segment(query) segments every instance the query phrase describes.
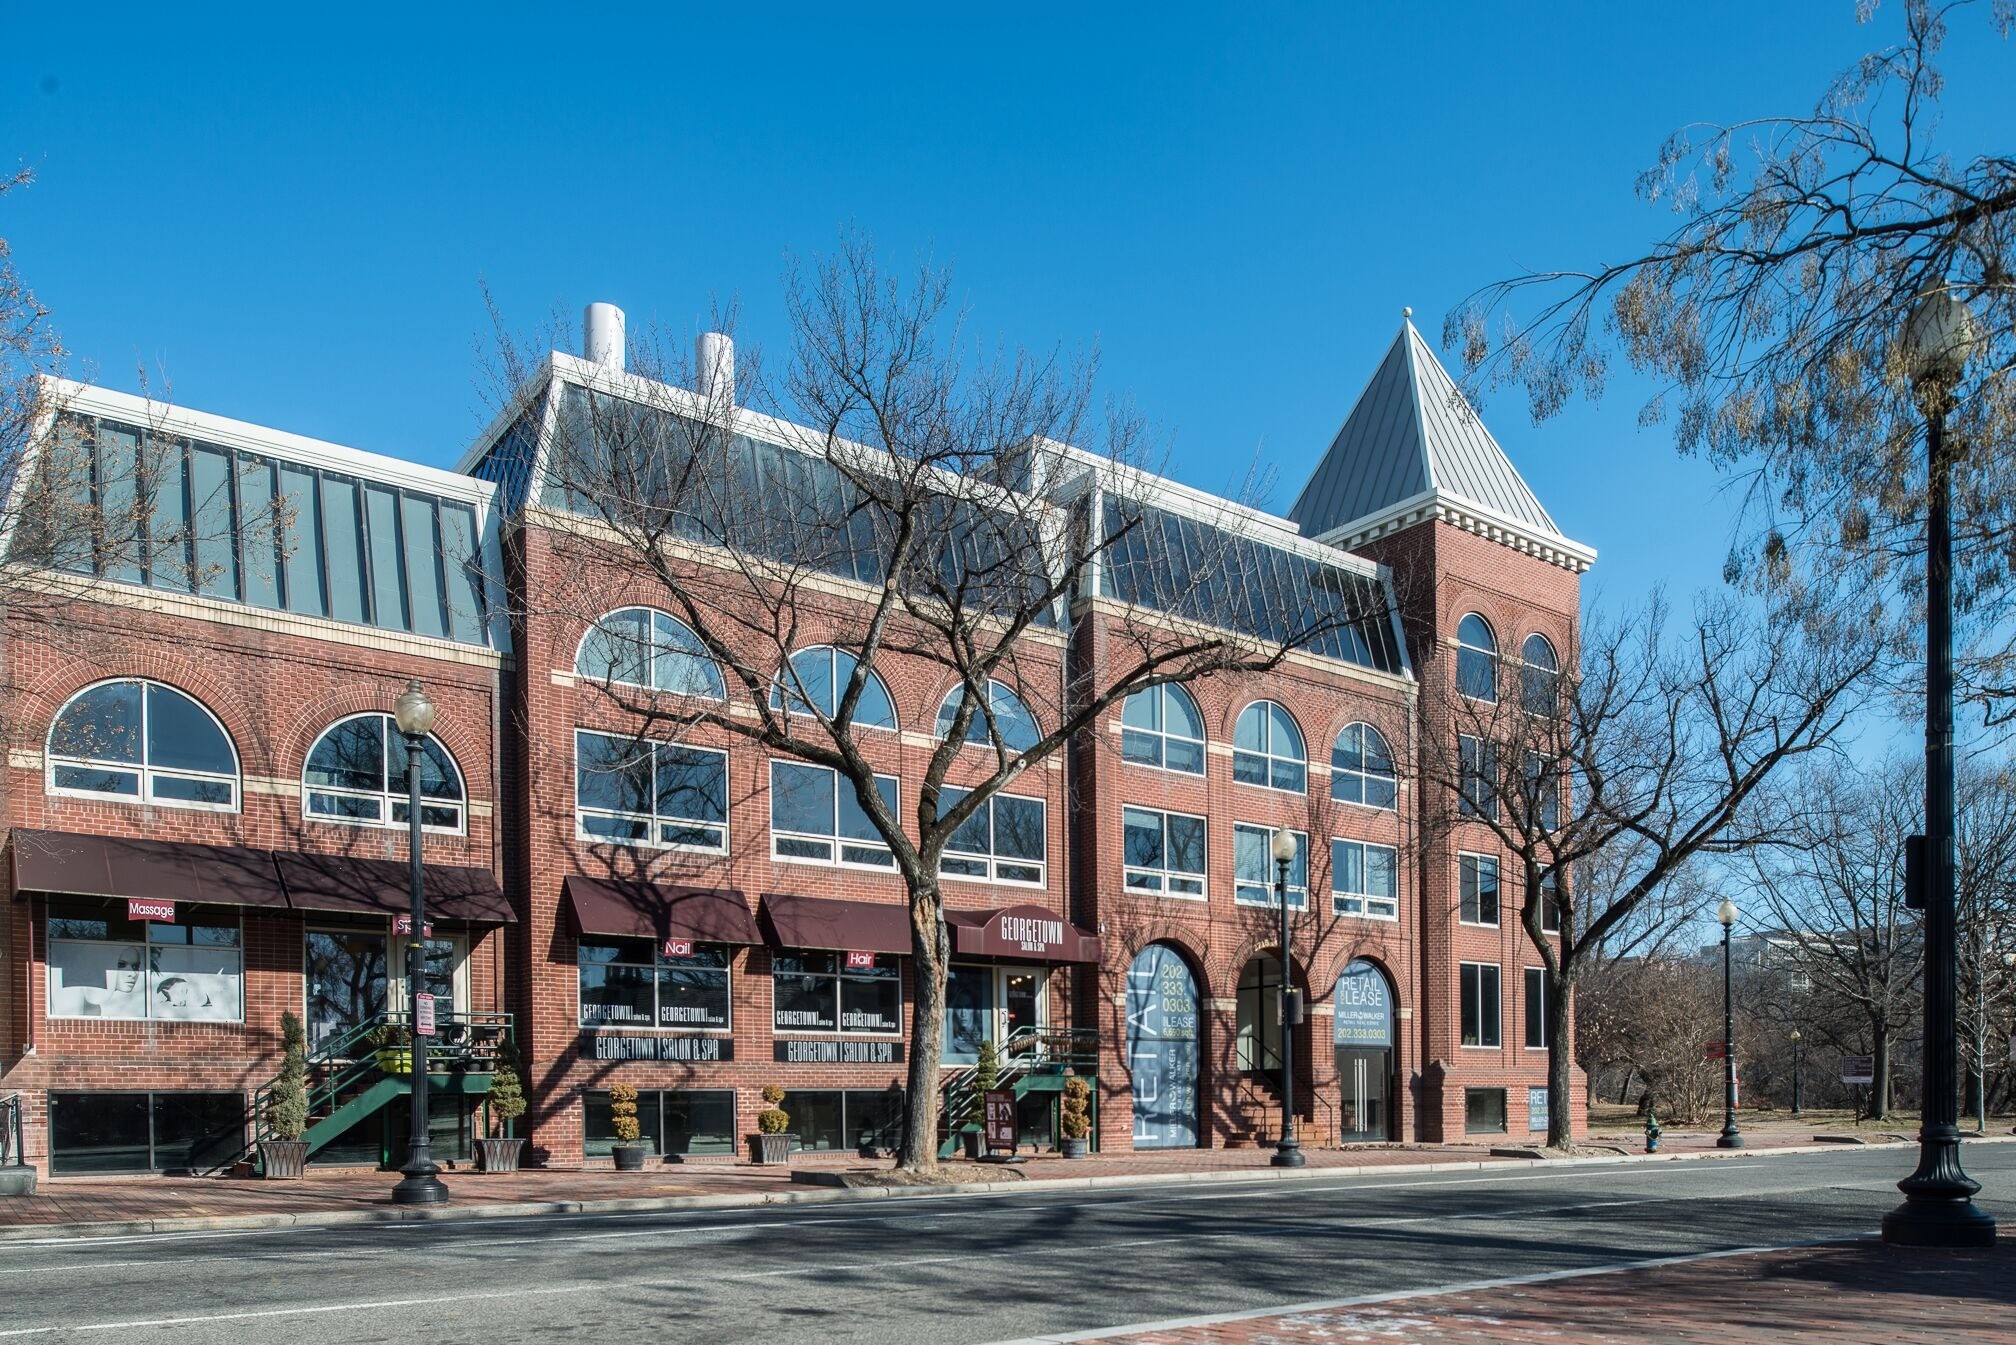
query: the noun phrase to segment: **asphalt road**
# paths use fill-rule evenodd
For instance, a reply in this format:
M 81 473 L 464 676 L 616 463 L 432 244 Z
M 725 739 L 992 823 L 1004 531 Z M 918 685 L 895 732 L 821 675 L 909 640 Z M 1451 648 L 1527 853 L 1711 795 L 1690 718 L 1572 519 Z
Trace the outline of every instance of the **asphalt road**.
M 1909 1166 L 1906 1151 L 1896 1149 L 1641 1165 L 1533 1167 L 1502 1173 L 1433 1174 L 920 1199 L 766 1210 L 571 1217 L 0 1243 L 0 1341 L 117 1340 L 190 1342 L 352 1342 L 751 1341 L 950 1345 L 1719 1250 L 1869 1232 L 1898 1198 L 1892 1184 Z M 2008 1235 L 2016 1234 L 2016 1145 L 1969 1145 L 1965 1161 Z

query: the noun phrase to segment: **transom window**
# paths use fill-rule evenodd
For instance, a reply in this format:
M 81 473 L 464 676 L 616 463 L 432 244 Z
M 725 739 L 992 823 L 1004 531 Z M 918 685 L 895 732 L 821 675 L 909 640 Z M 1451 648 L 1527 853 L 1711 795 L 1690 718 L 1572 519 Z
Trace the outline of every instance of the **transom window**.
M 1333 911 L 1337 914 L 1383 919 L 1397 919 L 1397 851 L 1394 847 L 1343 840 L 1332 840 Z
M 578 650 L 575 665 L 576 674 L 599 682 L 636 686 L 667 693 L 725 699 L 725 683 L 721 672 L 691 629 L 674 617 L 651 608 L 633 607 L 610 612 L 590 627 Z
M 1040 728 L 1033 714 L 1022 699 L 1014 690 L 998 680 L 988 682 L 988 701 L 1002 745 L 1010 752 L 1023 752 L 1033 749 L 1040 737 Z M 950 733 L 954 720 L 963 702 L 965 686 L 954 687 L 944 700 L 937 721 L 937 737 L 944 738 Z M 970 744 L 992 745 L 995 735 L 990 731 L 986 715 L 976 710 L 968 726 L 964 741 Z
M 1277 703 L 1262 700 L 1249 705 L 1240 715 L 1235 726 L 1233 772 L 1235 781 L 1299 794 L 1306 790 L 1306 754 L 1303 738 L 1292 716 Z
M 1123 808 L 1124 884 L 1130 890 L 1201 900 L 1207 896 L 1206 827 L 1205 818 L 1134 807 Z
M 1242 905 L 1277 906 L 1275 887 L 1277 867 L 1271 851 L 1276 829 L 1248 824 L 1235 824 L 1234 832 L 1235 901 Z M 1305 833 L 1295 831 L 1296 854 L 1288 869 L 1286 893 L 1289 909 L 1300 910 L 1307 906 L 1308 839 Z
M 1523 708 L 1529 713 L 1547 715 L 1557 713 L 1559 706 L 1559 664 L 1551 643 L 1538 633 L 1527 636 L 1522 646 L 1521 695 Z
M 829 646 L 818 646 L 794 652 L 772 695 L 772 707 L 783 708 L 787 703 L 792 714 L 819 715 L 831 720 L 860 661 L 851 653 Z M 854 726 L 895 730 L 897 722 L 891 697 L 879 676 L 870 670 L 855 706 L 852 722 Z
M 1046 803 L 1042 799 L 997 794 L 981 807 L 947 840 L 940 866 L 941 875 L 996 882 L 1042 886 L 1045 882 L 1046 832 Z M 941 817 L 965 797 L 969 791 L 948 787 L 940 792 Z
M 1135 693 L 1124 701 L 1122 715 L 1122 757 L 1127 761 L 1182 773 L 1205 774 L 1206 747 L 1203 719 L 1194 700 L 1182 686 L 1166 684 Z
M 1466 924 L 1496 926 L 1500 920 L 1500 880 L 1499 861 L 1495 857 L 1462 853 L 1459 857 L 1459 919 Z
M 727 847 L 727 753 L 721 750 L 639 740 L 624 736 L 576 730 L 577 820 L 582 839 L 725 854 Z
M 860 804 L 853 786 L 827 767 L 774 759 L 771 764 L 772 854 L 777 859 L 893 870 L 896 861 L 885 840 Z M 898 780 L 895 776 L 876 775 L 876 790 L 892 814 L 898 809 Z
M 367 712 L 341 720 L 325 731 L 309 752 L 303 778 L 304 813 L 312 819 L 373 826 L 409 826 L 406 742 L 391 715 Z M 423 740 L 421 763 L 422 827 L 428 830 L 460 834 L 464 826 L 464 786 L 454 760 L 431 734 Z
M 1349 725 L 1339 734 L 1333 747 L 1332 793 L 1335 800 L 1391 810 L 1397 806 L 1397 776 L 1391 752 L 1385 739 L 1374 726 L 1360 722 Z
M 1495 703 L 1498 698 L 1497 686 L 1498 656 L 1495 638 L 1488 624 L 1478 615 L 1473 613 L 1463 617 L 1458 627 L 1457 683 L 1460 692 L 1471 699 Z
M 75 695 L 56 715 L 47 740 L 47 788 L 53 793 L 214 810 L 235 810 L 238 804 L 239 763 L 229 735 L 207 709 L 181 691 L 156 682 L 128 679 L 98 684 Z
M 729 971 L 733 950 L 724 944 L 671 942 L 671 947 L 686 949 L 669 957 L 654 940 L 585 938 L 578 948 L 580 1027 L 624 1026 L 724 1033 L 732 1028 Z

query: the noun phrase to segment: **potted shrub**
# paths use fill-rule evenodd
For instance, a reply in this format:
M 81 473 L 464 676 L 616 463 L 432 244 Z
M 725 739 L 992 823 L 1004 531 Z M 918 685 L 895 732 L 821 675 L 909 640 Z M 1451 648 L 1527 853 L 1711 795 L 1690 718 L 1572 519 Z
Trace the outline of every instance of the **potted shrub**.
M 265 1125 L 271 1137 L 259 1142 L 262 1172 L 269 1179 L 302 1178 L 309 1145 L 302 1137 L 308 1125 L 308 1098 L 306 1076 L 306 1035 L 300 1018 L 291 1012 L 284 1012 L 281 1019 L 282 1063 L 280 1074 L 271 1086 L 266 1103 Z
M 779 1085 L 771 1084 L 764 1087 L 761 1095 L 767 1106 L 757 1117 L 759 1133 L 749 1136 L 752 1161 L 758 1164 L 787 1164 L 796 1136 L 789 1133 L 790 1117 L 780 1106 L 787 1094 Z
M 978 1048 L 974 1085 L 963 1124 L 962 1137 L 966 1158 L 978 1160 L 984 1152 L 985 1095 L 999 1085 L 999 1056 L 994 1041 L 982 1041 Z
M 641 1128 L 637 1116 L 637 1089 L 625 1083 L 615 1083 L 610 1088 L 612 1126 L 618 1142 L 611 1150 L 615 1165 L 618 1171 L 641 1171 L 647 1147 L 640 1142 Z
M 376 1029 L 367 1038 L 375 1052 L 376 1062 L 380 1070 L 389 1075 L 409 1075 L 413 1069 L 410 1034 L 406 1027 L 387 1024 Z
M 1089 1114 L 1090 1086 L 1083 1078 L 1074 1076 L 1066 1079 L 1059 1104 L 1060 1151 L 1064 1158 L 1075 1159 L 1086 1157 L 1088 1151 L 1091 1122 Z
M 527 1105 L 515 1050 L 509 1040 L 499 1043 L 497 1060 L 488 1096 L 489 1113 L 500 1134 L 479 1140 L 479 1156 L 482 1169 L 487 1172 L 518 1172 L 525 1140 L 508 1135 L 512 1123 L 526 1112 Z

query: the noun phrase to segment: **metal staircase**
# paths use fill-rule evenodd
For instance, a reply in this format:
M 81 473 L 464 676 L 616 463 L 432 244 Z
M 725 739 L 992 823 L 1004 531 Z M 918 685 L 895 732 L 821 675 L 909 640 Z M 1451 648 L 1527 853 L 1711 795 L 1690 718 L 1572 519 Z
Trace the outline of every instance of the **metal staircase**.
M 301 1138 L 307 1141 L 309 1159 L 355 1125 L 412 1092 L 409 1049 L 384 1042 L 408 1040 L 409 1015 L 403 1010 L 378 1014 L 323 1041 L 307 1054 L 308 1125 Z M 427 1087 L 430 1094 L 488 1094 L 501 1047 L 513 1038 L 513 1018 L 505 1013 L 437 1014 L 436 1033 L 429 1041 Z M 256 1163 L 260 1141 L 274 1138 L 268 1119 L 276 1078 L 254 1091 L 251 1109 L 251 1143 L 215 1168 L 220 1171 L 248 1161 Z M 396 1068 L 400 1056 L 406 1060 L 406 1070 Z
M 1096 1029 L 1026 1028 L 1018 1030 L 1000 1045 L 996 1088 L 1012 1091 L 1018 1101 L 1033 1093 L 1061 1094 L 1066 1079 L 1075 1075 L 1090 1080 L 1096 1076 L 1099 1057 L 1099 1037 Z M 961 1134 L 980 1130 L 980 1124 L 965 1119 L 979 1111 L 978 1068 L 972 1064 L 946 1072 L 941 1078 L 940 1157 L 954 1156 L 962 1144 Z

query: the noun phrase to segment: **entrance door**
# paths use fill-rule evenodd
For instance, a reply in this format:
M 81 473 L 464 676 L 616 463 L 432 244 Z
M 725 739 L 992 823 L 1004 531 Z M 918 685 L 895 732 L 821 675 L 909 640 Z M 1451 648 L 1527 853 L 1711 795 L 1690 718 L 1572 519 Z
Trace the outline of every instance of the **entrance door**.
M 1394 994 L 1385 974 L 1371 962 L 1359 958 L 1348 965 L 1337 981 L 1333 1000 L 1335 1056 L 1340 1092 L 1339 1130 L 1342 1140 L 1373 1141 L 1395 1138 L 1391 1125 L 1390 1094 L 1394 1072 Z
M 426 939 L 421 990 L 436 997 L 437 1013 L 444 1016 L 451 1012 L 459 1012 L 467 1009 L 467 991 L 464 973 L 467 957 L 467 941 L 459 936 L 436 937 Z M 402 1007 L 408 1002 L 402 974 L 400 991 Z
M 1281 1069 L 1280 980 L 1279 959 L 1263 953 L 1249 960 L 1242 972 L 1238 988 L 1236 1027 L 1236 1049 L 1238 1066 L 1242 1071 L 1278 1073 Z
M 997 968 L 998 1001 L 1002 1005 L 997 1044 L 1004 1046 L 1018 1032 L 1043 1026 L 1045 1017 L 1042 992 L 1043 972 L 1041 968 L 1018 967 Z
M 309 930 L 306 939 L 305 970 L 307 1027 L 311 1049 L 384 1011 L 388 1003 L 387 944 L 385 935 L 363 931 Z
M 1388 1139 L 1387 1098 L 1390 1052 L 1339 1048 L 1336 1052 L 1336 1063 L 1340 1079 L 1341 1107 L 1339 1118 L 1340 1139 L 1346 1141 L 1382 1141 Z

